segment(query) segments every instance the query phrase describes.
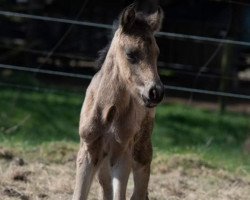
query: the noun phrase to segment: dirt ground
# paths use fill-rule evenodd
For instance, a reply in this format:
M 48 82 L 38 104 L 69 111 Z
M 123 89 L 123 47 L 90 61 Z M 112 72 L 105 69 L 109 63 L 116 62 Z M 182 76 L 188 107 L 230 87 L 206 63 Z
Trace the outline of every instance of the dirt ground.
M 226 171 L 214 168 L 196 159 L 177 157 L 172 158 L 166 163 L 153 163 L 152 172 L 149 189 L 149 195 L 151 200 L 235 200 L 250 200 L 250 180 L 249 173 L 241 171 L 241 175 L 233 175 Z M 0 158 L 0 200 L 67 200 L 71 199 L 73 191 L 75 172 L 75 168 L 74 159 L 70 159 L 63 163 L 52 163 L 48 164 L 43 161 L 35 160 L 28 162 L 20 158 L 5 154 L 5 157 Z M 99 185 L 95 180 L 90 193 L 90 200 L 95 200 L 102 199 L 99 197 L 100 191 Z M 132 178 L 130 177 L 128 186 L 127 199 L 131 196 L 133 188 Z

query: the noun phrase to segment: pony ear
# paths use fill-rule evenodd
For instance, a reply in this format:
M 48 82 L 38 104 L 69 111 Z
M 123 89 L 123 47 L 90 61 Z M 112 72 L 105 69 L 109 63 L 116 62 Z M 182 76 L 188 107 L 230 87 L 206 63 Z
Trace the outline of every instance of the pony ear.
M 120 19 L 120 23 L 123 28 L 123 30 L 129 30 L 134 24 L 136 17 L 136 13 L 135 6 L 136 5 L 132 4 L 130 5 L 124 9 L 121 15 Z
M 162 25 L 162 23 L 164 16 L 163 10 L 159 7 L 158 8 L 156 11 L 157 12 L 151 13 L 153 14 L 146 15 L 146 20 L 150 28 L 153 32 L 156 32 L 160 30 Z
M 141 7 L 139 10 L 138 4 L 134 3 L 125 8 L 122 13 L 120 17 L 120 25 L 121 25 L 124 32 L 128 32 L 132 30 L 133 28 L 137 29 L 142 28 L 150 29 L 153 32 L 159 31 L 161 27 L 163 18 L 163 13 L 162 9 L 158 6 L 153 10 L 155 11 L 149 10 L 145 10 L 145 8 L 141 9 Z

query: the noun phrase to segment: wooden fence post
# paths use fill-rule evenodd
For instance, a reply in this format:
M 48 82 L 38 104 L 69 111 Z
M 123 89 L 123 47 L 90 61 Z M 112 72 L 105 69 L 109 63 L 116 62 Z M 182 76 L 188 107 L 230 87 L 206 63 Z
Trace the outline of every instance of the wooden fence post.
M 230 77 L 234 61 L 233 54 L 233 45 L 228 44 L 224 44 L 222 56 L 221 63 L 221 76 L 219 90 L 222 92 L 227 92 L 230 86 L 230 83 L 228 77 Z M 226 111 L 227 102 L 227 98 L 225 97 L 219 97 L 219 102 L 220 112 L 223 113 Z

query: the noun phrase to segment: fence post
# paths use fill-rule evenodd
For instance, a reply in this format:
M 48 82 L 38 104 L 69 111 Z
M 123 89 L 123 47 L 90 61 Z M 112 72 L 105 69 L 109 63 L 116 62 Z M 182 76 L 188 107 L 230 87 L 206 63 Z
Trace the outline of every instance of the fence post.
M 224 44 L 222 55 L 221 64 L 221 76 L 219 90 L 222 92 L 227 92 L 229 88 L 230 84 L 229 83 L 229 79 L 226 77 L 230 77 L 230 76 L 234 61 L 233 60 L 233 45 L 228 44 Z M 220 97 L 219 98 L 219 104 L 220 112 L 223 113 L 226 111 L 227 103 L 227 98 L 222 96 Z

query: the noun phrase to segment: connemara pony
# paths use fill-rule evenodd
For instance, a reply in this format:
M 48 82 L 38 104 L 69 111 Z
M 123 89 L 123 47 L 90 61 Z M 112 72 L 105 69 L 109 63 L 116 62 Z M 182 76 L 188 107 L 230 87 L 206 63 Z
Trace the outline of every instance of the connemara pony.
M 98 73 L 93 78 L 87 90 L 81 113 L 79 132 L 81 141 L 77 159 L 77 164 L 76 183 L 73 198 L 73 200 L 86 200 L 89 192 L 94 175 L 97 174 L 102 190 L 103 200 L 126 200 L 126 190 L 129 174 L 132 169 L 134 180 L 134 189 L 131 200 L 148 200 L 148 185 L 150 174 L 150 166 L 152 158 L 152 152 L 151 135 L 153 127 L 155 115 L 155 107 L 162 99 L 164 95 L 164 87 L 160 80 L 157 70 L 157 59 L 159 54 L 159 50 L 154 37 L 155 32 L 160 29 L 163 12 L 158 6 L 147 9 L 138 6 L 138 4 L 133 4 L 124 9 L 120 17 L 119 25 L 114 35 L 102 66 Z

